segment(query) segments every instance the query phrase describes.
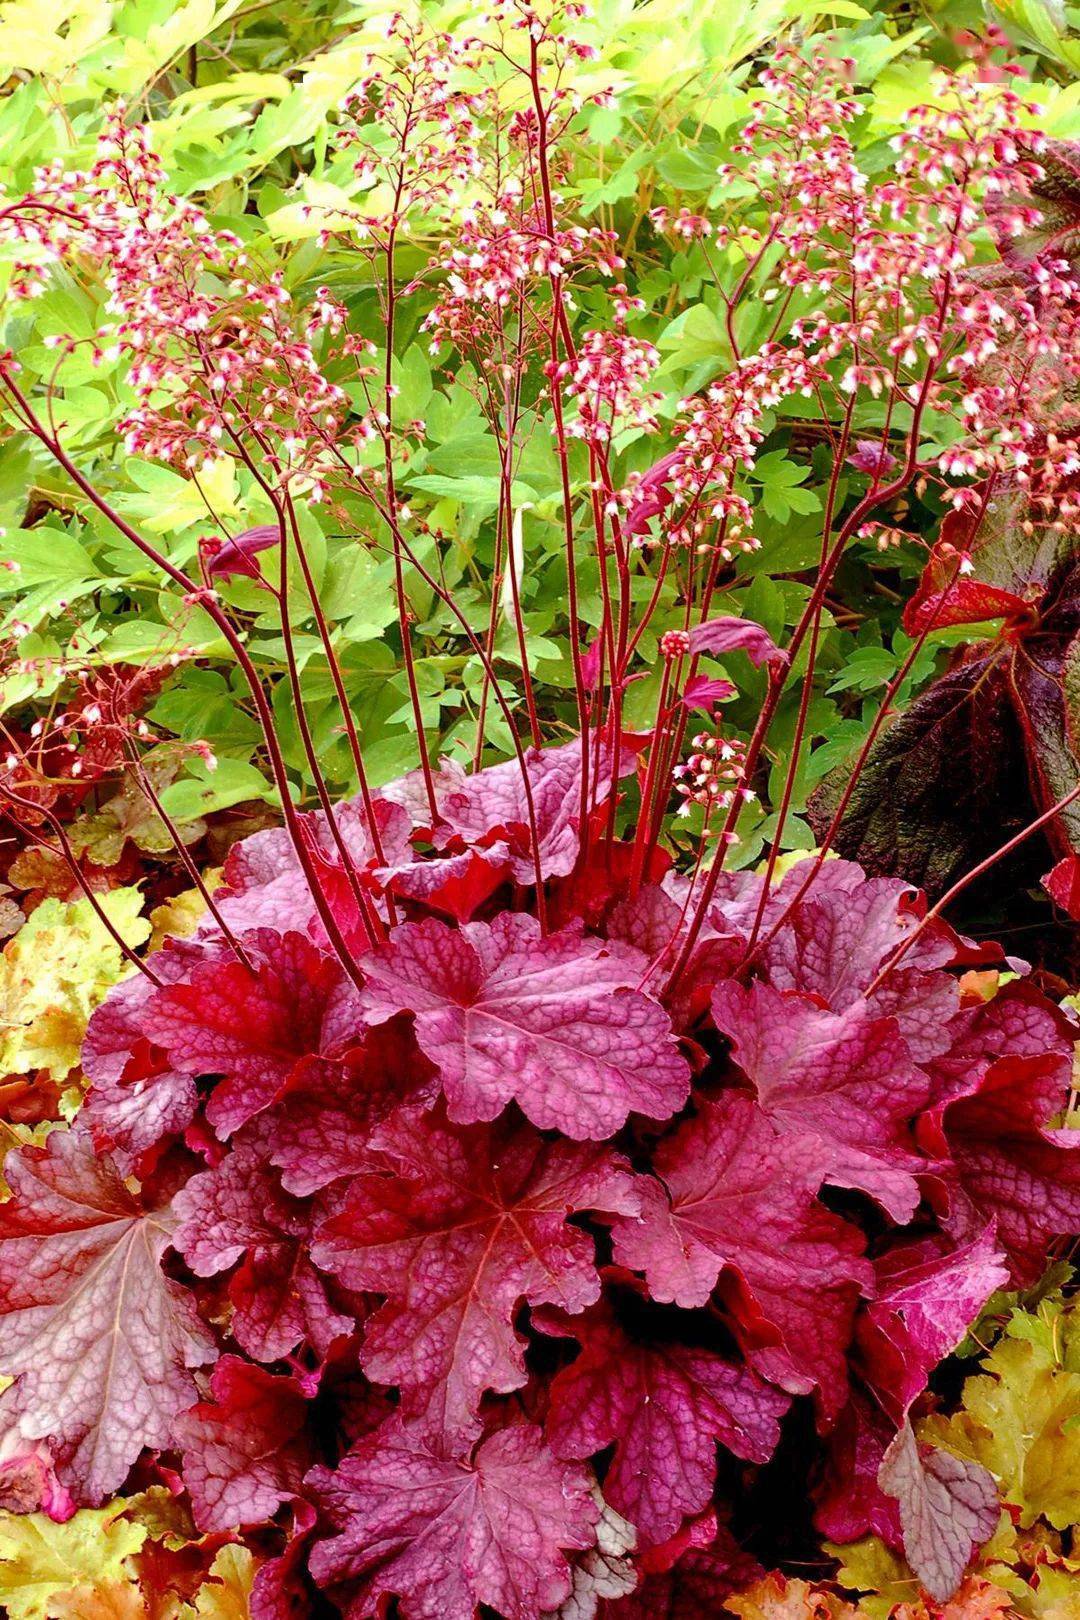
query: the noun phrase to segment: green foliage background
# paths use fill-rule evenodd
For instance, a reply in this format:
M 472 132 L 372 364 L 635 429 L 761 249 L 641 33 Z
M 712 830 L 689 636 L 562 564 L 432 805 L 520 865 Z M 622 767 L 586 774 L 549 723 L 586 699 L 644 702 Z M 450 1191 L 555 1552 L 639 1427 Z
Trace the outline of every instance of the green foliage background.
M 319 227 L 359 183 L 329 139 L 335 109 L 389 13 L 371 0 L 217 0 L 4 0 L 0 5 L 0 182 L 10 198 L 32 188 L 37 165 L 87 163 L 106 108 L 119 98 L 149 124 L 173 186 L 242 238 L 267 266 L 280 265 L 298 301 L 327 284 L 347 302 L 355 329 L 382 343 L 378 301 L 362 259 L 317 242 Z M 976 3 L 817 6 L 808 0 L 601 0 L 586 27 L 600 58 L 578 70 L 582 90 L 612 84 L 618 104 L 583 115 L 574 131 L 570 187 L 582 217 L 615 229 L 627 246 L 628 280 L 648 306 L 634 329 L 660 347 L 664 415 L 730 365 L 730 351 L 700 248 L 671 252 L 649 227 L 646 210 L 660 203 L 706 211 L 721 200 L 716 172 L 745 116 L 754 65 L 783 37 L 829 34 L 838 53 L 852 57 L 865 110 L 856 132 L 869 169 L 889 162 L 888 140 L 908 108 L 925 97 L 935 62 L 957 62 L 957 29 L 983 29 L 988 17 Z M 212 779 L 196 757 L 164 794 L 177 821 L 272 794 L 258 755 L 258 731 L 213 625 L 162 585 L 133 547 L 94 514 L 24 435 L 9 431 L 0 443 L 0 557 L 20 566 L 0 575 L 0 628 L 17 637 L 22 657 L 41 661 L 72 647 L 96 662 L 134 664 L 189 650 L 150 716 L 166 734 L 210 741 L 221 762 Z M 410 501 L 442 532 L 441 569 L 475 625 L 487 621 L 499 458 L 464 374 L 436 364 L 417 328 L 427 305 L 413 298 L 398 331 L 400 420 L 425 419 L 427 442 L 399 471 Z M 375 785 L 414 766 L 417 760 L 389 571 L 368 513 L 304 513 L 305 534 Z M 121 512 L 185 564 L 205 532 L 235 532 L 268 517 L 257 490 L 225 460 L 198 482 L 124 452 L 111 428 L 130 400 L 122 364 L 69 358 L 60 371 L 57 413 L 69 448 Z M 907 647 L 897 613 L 921 559 L 855 549 L 846 562 L 826 624 L 809 724 L 812 743 L 792 807 L 799 813 L 816 780 L 856 745 Z M 806 425 L 777 419 L 750 488 L 763 545 L 725 580 L 729 605 L 777 634 L 798 617 L 818 551 L 827 445 L 791 457 L 791 436 Z M 529 654 L 549 721 L 571 718 L 557 461 L 539 434 L 525 449 L 516 492 L 526 511 L 524 589 Z M 418 672 L 432 751 L 473 746 L 482 672 L 448 613 L 414 577 L 408 589 L 417 624 Z M 1037 0 L 1015 0 L 989 17 L 1006 26 L 1055 136 L 1080 136 L 1080 45 L 1068 13 Z M 43 298 L 17 307 L 2 334 L 31 378 L 48 378 L 57 364 L 49 336 L 93 334 L 104 318 L 102 285 L 61 275 Z M 308 601 L 299 590 L 290 606 L 312 730 L 333 791 L 351 790 L 351 766 Z M 282 736 L 300 796 L 310 791 L 283 667 L 280 625 L 251 581 L 228 586 L 229 601 L 248 613 L 250 651 L 274 686 Z M 0 711 L 16 714 L 49 699 L 49 679 L 16 674 L 0 689 Z M 475 9 L 451 0 L 419 0 L 428 20 L 448 29 L 469 27 Z M 748 725 L 761 694 L 753 674 L 739 668 L 740 701 L 725 713 L 732 728 Z M 643 438 L 618 444 L 623 469 L 647 467 L 667 445 Z M 768 794 L 755 826 L 748 815 L 739 859 L 754 860 L 769 832 Z M 794 684 L 771 737 L 779 770 L 799 698 Z M 630 687 L 628 722 L 644 722 L 655 706 L 653 679 Z M 908 692 L 941 664 L 946 634 L 927 645 L 907 684 Z M 490 704 L 485 739 L 493 756 L 509 751 L 503 720 Z M 508 625 L 498 649 L 501 673 L 512 686 L 518 647 Z M 599 622 L 599 579 L 585 564 L 583 615 Z M 414 239 L 403 246 L 400 269 L 420 268 L 434 243 Z M 673 600 L 642 645 L 647 665 L 662 629 L 675 621 Z M 813 842 L 797 812 L 784 830 L 788 848 Z M 916 527 L 934 522 L 930 510 L 904 515 Z

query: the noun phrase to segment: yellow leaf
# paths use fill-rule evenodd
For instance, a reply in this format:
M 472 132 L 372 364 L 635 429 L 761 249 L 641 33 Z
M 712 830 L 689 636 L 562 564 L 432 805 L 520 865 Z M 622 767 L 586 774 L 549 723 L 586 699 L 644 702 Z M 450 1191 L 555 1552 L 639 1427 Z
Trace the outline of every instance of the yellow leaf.
M 1027 1527 L 1043 1516 L 1056 1528 L 1065 1528 L 1080 1519 L 1080 1427 L 1075 1420 L 1080 1409 L 1080 1374 L 1045 1364 L 1045 1353 L 1033 1342 L 1003 1337 L 983 1363 L 984 1372 L 965 1382 L 962 1409 L 948 1419 L 936 1414 L 920 1426 L 919 1438 L 982 1464 L 996 1477 L 1004 1500 L 1019 1509 L 1021 1525 Z
M 6 1511 L 0 1512 L 0 1602 L 9 1620 L 45 1620 L 52 1615 L 52 1599 L 79 1586 L 121 1581 L 126 1574 L 125 1560 L 138 1551 L 145 1538 L 146 1530 L 122 1517 L 122 1502 L 115 1502 L 102 1509 L 82 1509 L 64 1524 L 58 1524 L 42 1513 L 19 1515 Z
M 199 890 L 193 888 L 183 891 L 155 908 L 149 913 L 153 931 L 150 946 L 151 951 L 159 949 L 167 937 L 185 938 L 193 934 L 207 907 Z M 212 869 L 202 874 L 211 895 L 220 882 L 220 869 Z
M 920 1586 L 903 1557 L 892 1552 L 877 1536 L 868 1536 L 858 1541 L 842 1546 L 825 1543 L 824 1551 L 838 1560 L 840 1566 L 836 1578 L 839 1585 L 859 1595 L 861 1607 L 870 1620 L 886 1620 L 898 1602 L 912 1600 L 919 1595 Z
M 49 1608 L 50 1620 L 147 1620 L 147 1609 L 142 1595 L 138 1587 L 129 1582 L 109 1582 L 100 1584 L 79 1586 L 55 1598 Z
M 24 926 L 0 951 L 0 1072 L 11 1075 L 46 1069 L 55 1081 L 62 1081 L 77 1064 L 89 1016 L 127 967 L 124 958 L 86 899 L 65 903 L 50 897 L 41 903 Z M 132 946 L 142 943 L 150 934 L 150 926 L 139 914 L 142 901 L 137 889 L 118 889 L 100 897 L 100 905 L 123 938 Z
M 249 1599 L 255 1571 L 254 1557 L 247 1548 L 237 1545 L 227 1545 L 218 1552 L 211 1567 L 209 1580 L 200 1587 L 195 1597 L 194 1605 L 184 1605 L 183 1620 L 250 1620 Z

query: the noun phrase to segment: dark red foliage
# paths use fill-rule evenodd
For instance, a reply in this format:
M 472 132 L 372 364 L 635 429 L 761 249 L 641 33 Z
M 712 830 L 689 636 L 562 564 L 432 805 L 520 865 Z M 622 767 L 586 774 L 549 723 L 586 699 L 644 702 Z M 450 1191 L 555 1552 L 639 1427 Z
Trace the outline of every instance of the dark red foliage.
M 359 957 L 358 987 L 331 951 L 295 857 L 278 832 L 261 832 L 229 855 L 223 906 L 247 961 L 211 925 L 153 957 L 158 982 L 126 980 L 93 1016 L 85 1052 L 90 1094 L 79 1124 L 7 1159 L 13 1199 L 0 1207 L 0 1303 L 11 1387 L 0 1398 L 62 1500 L 94 1502 L 120 1486 L 142 1452 L 176 1452 L 198 1523 L 209 1531 L 256 1530 L 274 1551 L 255 1588 L 262 1620 L 313 1610 L 313 1579 L 352 1620 L 383 1613 L 392 1595 L 404 1620 L 470 1620 L 480 1604 L 510 1620 L 536 1620 L 567 1602 L 604 1620 L 679 1620 L 709 1612 L 755 1568 L 721 1513 L 730 1480 L 793 1469 L 826 1534 L 849 1540 L 874 1529 L 906 1550 L 937 1591 L 951 1584 L 991 1518 L 985 1480 L 909 1447 L 907 1424 L 934 1372 L 998 1286 L 1036 1277 L 1051 1241 L 1080 1227 L 1080 1140 L 1058 1124 L 1070 1090 L 1071 1032 L 1061 1012 L 1020 980 L 985 1002 L 961 998 L 961 973 L 995 957 L 958 937 L 907 884 L 829 860 L 809 885 L 797 867 L 763 897 L 760 875 L 724 876 L 674 994 L 660 993 L 685 936 L 686 879 L 662 871 L 630 898 L 628 860 L 591 874 L 577 868 L 578 752 L 531 756 L 550 917 L 546 932 L 530 901 L 533 853 L 508 767 L 439 783 L 440 827 L 413 780 L 391 785 L 374 805 L 390 866 L 380 870 L 363 809 L 346 806 L 341 823 L 374 907 L 397 889 L 396 923 Z M 448 922 L 448 864 L 492 859 L 513 910 L 485 897 L 482 920 Z M 306 825 L 347 930 L 356 904 L 320 821 Z
M 1072 537 L 1030 509 L 1022 490 L 1000 486 L 973 493 L 973 506 L 947 516 L 917 591 L 905 608 L 904 627 L 913 638 L 931 628 L 998 621 L 996 638 L 961 649 L 951 670 L 925 689 L 878 739 L 844 811 L 835 847 L 873 872 L 901 873 L 935 895 L 1027 823 L 1070 793 L 1080 776 L 1080 572 Z M 1048 825 L 1046 837 L 1059 860 L 1080 850 L 1080 810 L 1074 802 Z M 850 773 L 837 770 L 818 792 L 810 815 L 816 830 L 823 832 L 837 810 Z

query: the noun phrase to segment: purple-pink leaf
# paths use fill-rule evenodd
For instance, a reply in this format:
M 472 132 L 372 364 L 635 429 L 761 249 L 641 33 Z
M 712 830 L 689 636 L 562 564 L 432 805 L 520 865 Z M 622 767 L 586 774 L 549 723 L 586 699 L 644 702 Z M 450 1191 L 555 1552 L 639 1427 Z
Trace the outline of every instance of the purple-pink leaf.
M 680 697 L 680 701 L 685 708 L 691 711 L 698 709 L 711 714 L 715 706 L 732 698 L 737 695 L 737 689 L 731 681 L 721 678 L 698 674 L 688 682 Z
M 244 1143 L 228 1154 L 217 1167 L 194 1176 L 177 1194 L 173 1203 L 179 1221 L 174 1242 L 189 1266 L 200 1277 L 214 1276 L 240 1263 L 228 1286 L 234 1309 L 232 1332 L 238 1343 L 254 1358 L 267 1362 L 279 1359 L 306 1341 L 323 1354 L 336 1336 L 352 1331 L 352 1319 L 337 1312 L 328 1297 L 325 1280 L 310 1262 L 311 1227 L 323 1212 L 283 1192 L 260 1147 Z
M 382 1157 L 378 1168 L 353 1180 L 346 1205 L 323 1228 L 313 1252 L 318 1263 L 336 1272 L 350 1288 L 385 1293 L 389 1300 L 367 1325 L 361 1362 L 372 1380 L 401 1387 L 409 1411 L 424 1414 L 437 1431 L 458 1435 L 472 1431 L 480 1399 L 487 1388 L 506 1393 L 524 1383 L 523 1341 L 513 1326 L 519 1303 L 558 1305 L 577 1313 L 598 1299 L 600 1288 L 592 1237 L 566 1219 L 589 1209 L 633 1215 L 639 1206 L 629 1168 L 609 1150 L 589 1144 L 549 1143 L 521 1121 L 455 1128 L 417 1110 L 402 1110 L 376 1133 L 372 1143 Z
M 432 832 L 436 847 L 443 849 L 455 839 L 486 854 L 488 862 L 502 861 L 517 884 L 534 885 L 537 867 L 533 855 L 529 805 L 521 764 L 515 759 L 469 775 L 453 760 L 444 760 L 435 782 L 440 823 Z M 582 759 L 580 741 L 558 747 L 525 752 L 525 766 L 538 835 L 537 852 L 543 878 L 565 877 L 573 870 L 579 851 Z M 637 749 L 624 739 L 615 761 L 609 744 L 601 742 L 591 763 L 591 803 L 600 804 L 609 796 L 613 777 L 618 781 L 634 770 Z M 426 799 L 419 800 L 415 778 L 408 777 L 381 789 L 382 796 L 409 811 L 418 827 L 426 827 L 431 818 Z M 410 885 L 420 880 L 401 863 L 394 867 L 395 886 Z
M 664 1120 L 684 1104 L 689 1088 L 689 1069 L 678 1051 L 667 1013 L 649 997 L 630 988 L 641 975 L 640 954 L 571 929 L 543 938 L 535 920 L 523 914 L 503 914 L 490 923 L 471 923 L 457 931 L 433 920 L 398 927 L 389 943 L 364 957 L 367 984 L 360 998 L 365 1018 L 376 1024 L 404 1010 L 415 1014 L 418 1044 L 439 1070 L 451 1120 L 464 1123 L 493 1119 L 512 1099 L 540 1129 L 557 1129 L 575 1140 L 607 1138 L 623 1125 L 631 1111 Z
M 816 1388 L 825 1421 L 841 1411 L 847 1395 L 846 1354 L 859 1292 L 869 1292 L 873 1271 L 862 1256 L 863 1240 L 857 1229 L 824 1208 L 813 1195 L 820 1178 L 816 1153 L 805 1164 L 750 1098 L 728 1092 L 713 1102 L 701 1102 L 698 1113 L 660 1143 L 653 1161 L 662 1182 L 642 1184 L 643 1214 L 638 1220 L 618 1218 L 613 1226 L 616 1261 L 644 1273 L 654 1298 L 689 1308 L 705 1305 L 721 1280 L 736 1332 L 758 1370 L 792 1394 L 806 1394 Z
M 708 653 L 720 655 L 736 650 L 745 652 L 755 666 L 770 663 L 785 664 L 787 656 L 763 627 L 755 622 L 731 616 L 721 616 L 706 621 L 690 630 L 690 650 L 693 655 Z
M 499 1430 L 482 1441 L 473 1454 L 455 1454 L 432 1444 L 421 1429 L 394 1416 L 348 1453 L 335 1471 L 317 1467 L 309 1477 L 339 1534 L 316 1545 L 310 1563 L 316 1580 L 338 1598 L 347 1620 L 364 1620 L 384 1612 L 391 1595 L 399 1597 L 402 1620 L 473 1620 L 478 1603 L 486 1604 L 506 1620 L 530 1620 L 559 1607 L 572 1588 L 566 1553 L 593 1545 L 598 1512 L 583 1468 L 558 1462 L 546 1448 L 537 1429 L 524 1424 Z
M 263 586 L 267 584 L 255 560 L 257 555 L 280 542 L 281 530 L 276 524 L 254 526 L 227 541 L 217 537 L 206 537 L 200 543 L 200 552 L 206 577 L 210 580 L 226 580 L 237 577 L 246 577 Z
M 639 1531 L 639 1546 L 654 1546 L 673 1536 L 687 1516 L 701 1512 L 709 1503 L 715 1482 L 717 1442 L 742 1458 L 763 1464 L 772 1454 L 779 1440 L 779 1422 L 790 1404 L 788 1398 L 768 1386 L 748 1368 L 733 1363 L 709 1349 L 681 1342 L 666 1331 L 649 1338 L 647 1329 L 629 1332 L 606 1299 L 577 1321 L 541 1316 L 541 1327 L 579 1340 L 582 1350 L 574 1362 L 557 1375 L 551 1387 L 546 1436 L 557 1456 L 582 1460 L 614 1443 L 616 1449 L 604 1479 L 604 1499 Z
M 274 1375 L 235 1356 L 225 1355 L 217 1362 L 210 1380 L 211 1400 L 200 1402 L 177 1419 L 173 1433 L 183 1452 L 183 1480 L 191 1497 L 196 1525 L 205 1532 L 224 1532 L 259 1525 L 272 1517 L 283 1503 L 301 1494 L 304 1477 L 313 1457 L 304 1432 L 308 1403 L 295 1377 Z
M 714 991 L 711 1010 L 718 1029 L 732 1041 L 732 1056 L 754 1088 L 760 1105 L 806 1162 L 818 1153 L 823 1181 L 866 1192 L 899 1224 L 911 1219 L 920 1199 L 915 1174 L 921 1167 L 910 1131 L 910 1122 L 928 1101 L 929 1083 L 926 1074 L 914 1065 L 894 1019 L 877 1017 L 864 1000 L 837 1014 L 822 1008 L 809 996 L 781 992 L 757 981 L 745 988 L 729 980 Z
M 42 1148 L 27 1147 L 8 1154 L 4 1170 L 13 1196 L 0 1206 L 0 1314 L 4 1371 L 16 1380 L 0 1397 L 0 1422 L 16 1419 L 26 1439 L 49 1439 L 61 1478 L 84 1503 L 97 1504 L 119 1488 L 142 1449 L 168 1446 L 174 1419 L 195 1397 L 192 1369 L 214 1357 L 214 1343 L 196 1315 L 191 1295 L 161 1272 L 161 1257 L 172 1240 L 173 1219 L 169 1208 L 143 1208 L 109 1160 L 96 1154 L 88 1133 L 57 1128 Z
M 898 1502 L 906 1557 L 930 1596 L 944 1603 L 956 1592 L 975 1550 L 988 1540 L 998 1525 L 1000 1503 L 994 1479 L 981 1465 L 936 1448 L 920 1446 L 906 1419 L 885 1455 L 879 1474 L 880 1487 Z

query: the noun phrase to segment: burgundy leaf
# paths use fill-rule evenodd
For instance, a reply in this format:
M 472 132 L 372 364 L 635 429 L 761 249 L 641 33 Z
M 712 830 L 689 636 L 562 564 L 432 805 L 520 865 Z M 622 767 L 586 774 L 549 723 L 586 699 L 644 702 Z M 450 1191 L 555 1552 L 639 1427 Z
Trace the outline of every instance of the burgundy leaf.
M 451 1119 L 463 1123 L 492 1119 L 513 1099 L 540 1129 L 558 1129 L 575 1140 L 602 1139 L 617 1130 L 633 1110 L 654 1119 L 666 1119 L 685 1102 L 689 1072 L 676 1047 L 667 1013 L 649 997 L 628 988 L 640 977 L 641 959 L 635 951 L 569 930 L 543 938 L 535 920 L 523 914 L 503 914 L 492 923 L 469 923 L 458 932 L 434 920 L 398 927 L 389 943 L 364 958 L 367 983 L 360 1000 L 366 1019 L 376 1024 L 403 1010 L 415 1013 L 418 1044 L 439 1069 Z
M 254 974 L 238 961 L 210 961 L 192 968 L 183 980 L 153 993 L 142 1012 L 142 1032 L 165 1051 L 173 1068 L 190 1075 L 216 1074 L 222 1076 L 207 1106 L 207 1117 L 221 1136 L 228 1136 L 279 1096 L 300 1058 L 322 1050 L 322 1026 L 331 995 L 344 976 L 337 962 L 300 934 L 260 930 L 245 939 L 255 960 Z
M 478 1603 L 487 1604 L 506 1620 L 535 1620 L 539 1612 L 557 1608 L 570 1592 L 571 1578 L 565 1552 L 590 1547 L 598 1514 L 584 1470 L 558 1462 L 544 1446 L 538 1429 L 525 1425 L 500 1430 L 481 1442 L 473 1455 L 455 1456 L 433 1446 L 417 1427 L 393 1418 L 347 1453 L 336 1471 L 318 1467 L 308 1476 L 340 1534 L 314 1547 L 311 1572 L 341 1603 L 347 1620 L 364 1620 L 385 1612 L 386 1597 L 398 1595 L 402 1620 L 472 1620 Z
M 843 1545 L 873 1534 L 881 1537 L 894 1552 L 902 1549 L 902 1539 L 897 1500 L 885 1494 L 878 1482 L 881 1463 L 897 1429 L 875 1401 L 855 1384 L 850 1399 L 824 1443 L 823 1465 L 813 1488 L 815 1526 L 823 1537 Z
M 206 538 L 199 543 L 205 574 L 209 580 L 246 577 L 263 586 L 266 582 L 254 558 L 261 552 L 279 543 L 281 535 L 279 524 L 252 526 L 227 542 L 215 536 Z
M 819 1177 L 815 1162 L 805 1165 L 750 1098 L 727 1092 L 715 1102 L 702 1102 L 699 1112 L 660 1144 L 653 1161 L 664 1185 L 643 1183 L 644 1210 L 639 1220 L 617 1219 L 614 1224 L 615 1257 L 619 1263 L 644 1272 L 654 1299 L 691 1308 L 704 1305 L 723 1276 L 735 1328 L 757 1370 L 794 1395 L 818 1388 L 825 1421 L 840 1412 L 847 1393 L 846 1353 L 859 1291 L 869 1291 L 873 1272 L 862 1256 L 862 1237 L 855 1228 L 822 1207 L 813 1196 Z
M 119 1488 L 142 1449 L 168 1446 L 174 1417 L 191 1403 L 196 1390 L 190 1370 L 212 1359 L 215 1345 L 198 1320 L 190 1294 L 163 1274 L 159 1261 L 171 1240 L 172 1216 L 168 1208 L 144 1210 L 109 1159 L 97 1156 L 87 1133 L 57 1128 L 44 1145 L 10 1152 L 4 1169 L 13 1197 L 0 1206 L 0 1314 L 3 1320 L 3 1367 L 16 1381 L 0 1398 L 0 1420 L 16 1420 L 27 1439 L 49 1438 L 61 1477 L 85 1503 L 97 1504 Z
M 313 1223 L 321 1217 L 321 1210 L 284 1193 L 258 1146 L 245 1143 L 236 1147 L 215 1168 L 196 1175 L 177 1194 L 173 1204 L 179 1221 L 174 1243 L 197 1276 L 210 1277 L 241 1263 L 229 1282 L 229 1296 L 235 1308 L 231 1332 L 244 1350 L 260 1361 L 273 1361 L 289 1353 L 305 1340 L 322 1354 L 336 1336 L 353 1330 L 353 1320 L 336 1312 L 328 1297 L 324 1280 L 309 1259 Z
M 706 652 L 718 655 L 737 650 L 744 651 L 756 667 L 766 663 L 785 663 L 788 657 L 776 644 L 766 630 L 755 622 L 729 616 L 720 616 L 696 626 L 690 631 L 690 651 L 694 656 Z
M 878 1295 L 866 1306 L 856 1328 L 863 1375 L 897 1423 L 901 1422 L 916 1398 L 925 1390 L 930 1372 L 959 1344 L 992 1293 L 1008 1284 L 1009 1271 L 997 1249 L 992 1225 L 968 1244 L 952 1250 L 934 1237 L 910 1243 L 887 1252 L 876 1264 Z
M 994 1534 L 1001 1513 L 995 1480 L 983 1466 L 933 1447 L 920 1447 L 906 1420 L 885 1455 L 879 1474 L 879 1485 L 899 1503 L 905 1553 L 912 1569 L 932 1597 L 945 1603 L 957 1590 L 974 1552 Z
M 639 1208 L 632 1175 L 617 1155 L 593 1145 L 546 1142 L 526 1124 L 502 1121 L 493 1126 L 450 1127 L 417 1110 L 402 1110 L 376 1133 L 372 1144 L 384 1155 L 384 1168 L 355 1178 L 345 1208 L 324 1226 L 313 1252 L 318 1263 L 336 1272 L 351 1289 L 382 1291 L 389 1299 L 367 1326 L 361 1362 L 371 1379 L 401 1386 L 410 1412 L 425 1413 L 438 1431 L 468 1434 L 485 1388 L 505 1393 L 524 1384 L 523 1343 L 512 1322 L 520 1302 L 555 1304 L 579 1313 L 600 1295 L 593 1240 L 566 1217 L 590 1209 L 633 1215 Z
M 198 1527 L 205 1532 L 226 1531 L 255 1526 L 271 1518 L 282 1504 L 301 1493 L 304 1475 L 312 1460 L 304 1430 L 308 1403 L 295 1377 L 274 1375 L 239 1358 L 225 1354 L 216 1364 L 210 1381 L 211 1400 L 201 1402 L 177 1419 L 173 1433 L 183 1452 L 183 1475 Z
M 344 1059 L 304 1058 L 298 1064 L 279 1103 L 266 1114 L 263 1134 L 271 1163 L 280 1169 L 285 1190 L 301 1197 L 320 1191 L 336 1180 L 356 1174 L 370 1164 L 369 1138 L 376 1125 L 404 1101 L 435 1101 L 434 1068 L 417 1049 L 415 1039 L 404 1017 L 367 1031 L 363 1045 L 348 1053 Z
M 1059 907 L 1074 921 L 1080 921 L 1080 856 L 1069 854 L 1059 861 L 1042 880 L 1043 886 L 1055 905 Z
M 1080 1132 L 1047 1128 L 1047 1120 L 1065 1107 L 1071 1071 L 1069 1061 L 1054 1054 L 1040 1057 L 1005 1057 L 988 1066 L 974 1094 L 948 1103 L 941 1113 L 940 1131 L 928 1119 L 927 1134 L 933 1145 L 943 1142 L 956 1166 L 950 1188 L 952 1202 L 950 1225 L 961 1240 L 995 1220 L 999 1242 L 1006 1255 L 1012 1280 L 1021 1287 L 1034 1283 L 1044 1270 L 1049 1240 L 1080 1231 Z
M 798 1154 L 800 1162 L 812 1162 L 816 1150 L 823 1179 L 834 1185 L 858 1189 L 875 1199 L 896 1222 L 909 1221 L 920 1200 L 914 1174 L 921 1166 L 910 1133 L 910 1122 L 928 1101 L 929 1083 L 926 1074 L 912 1063 L 894 1019 L 877 1017 L 865 1001 L 854 1002 L 844 1012 L 829 1013 L 808 996 L 780 992 L 757 981 L 744 988 L 729 980 L 712 994 L 714 1023 L 733 1043 L 733 1058 L 754 1087 L 760 1105 Z
M 1022 738 L 1011 704 L 1008 669 L 998 656 L 969 657 L 922 690 L 880 734 L 851 793 L 834 840 L 834 849 L 876 874 L 901 874 L 936 899 L 963 872 L 970 869 L 1033 819 Z M 851 765 L 845 762 L 829 774 L 810 800 L 807 813 L 816 836 L 823 837 L 850 785 Z
M 604 1480 L 604 1498 L 639 1531 L 639 1545 L 654 1546 L 675 1534 L 686 1516 L 699 1513 L 709 1504 L 715 1482 L 717 1441 L 745 1460 L 767 1462 L 779 1439 L 779 1421 L 791 1403 L 750 1371 L 711 1351 L 665 1337 L 652 1339 L 628 1333 L 606 1299 L 578 1321 L 552 1323 L 546 1312 L 539 1325 L 577 1339 L 583 1348 L 575 1361 L 556 1376 L 551 1388 L 546 1437 L 558 1457 L 584 1459 L 615 1443 L 614 1455 Z
M 685 708 L 691 711 L 698 709 L 711 714 L 716 704 L 723 702 L 737 695 L 737 689 L 731 682 L 725 679 L 700 674 L 695 676 L 688 682 L 681 695 L 680 701 Z

